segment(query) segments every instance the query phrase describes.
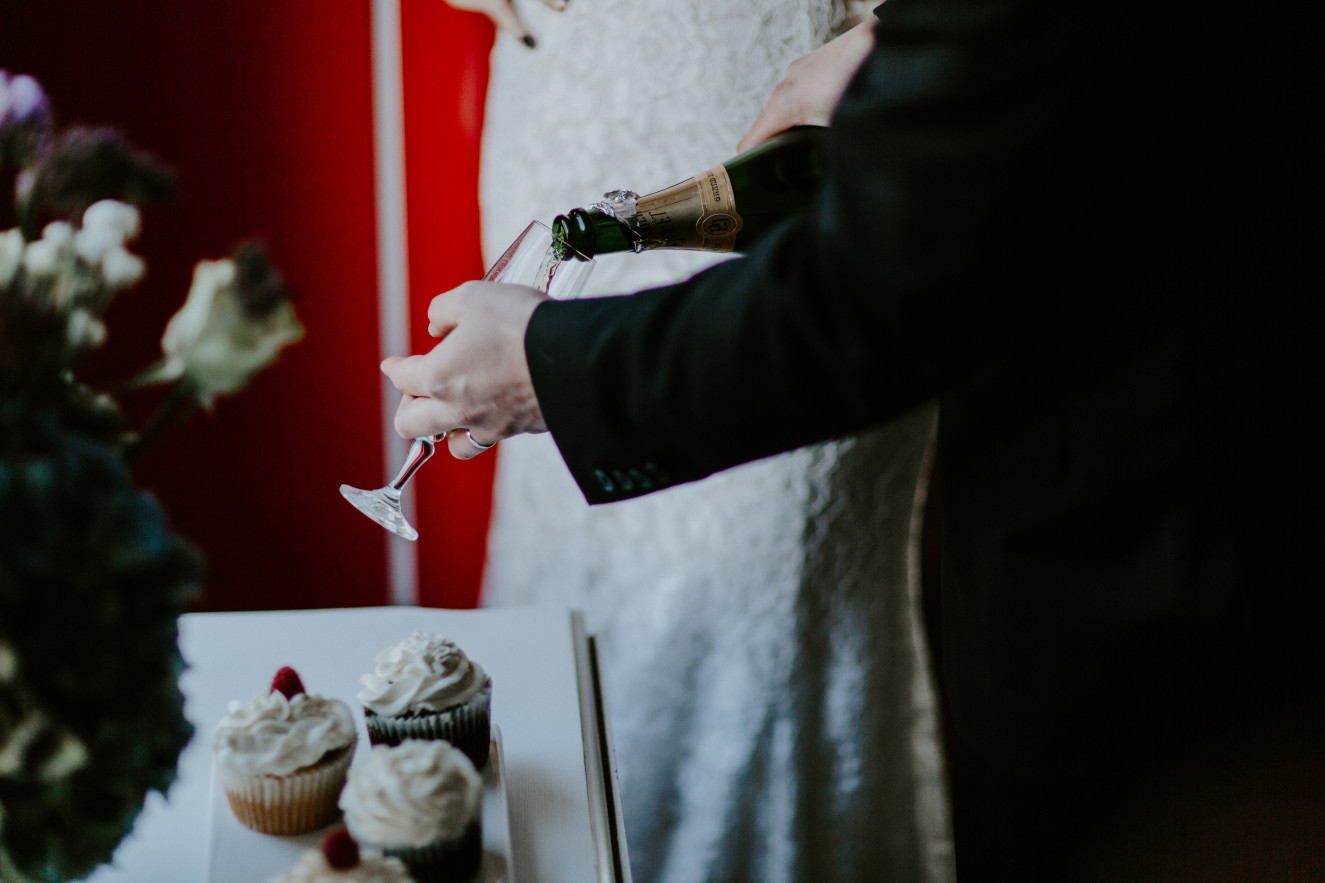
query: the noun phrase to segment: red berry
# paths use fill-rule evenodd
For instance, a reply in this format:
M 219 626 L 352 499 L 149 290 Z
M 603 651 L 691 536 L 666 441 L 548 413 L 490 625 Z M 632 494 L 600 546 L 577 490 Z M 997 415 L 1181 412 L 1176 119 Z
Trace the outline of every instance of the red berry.
M 298 673 L 291 667 L 286 666 L 281 668 L 274 677 L 271 686 L 271 692 L 280 691 L 287 699 L 291 699 L 296 695 L 306 692 Z
M 322 853 L 329 867 L 338 870 L 349 869 L 357 866 L 360 861 L 360 854 L 358 844 L 347 830 L 342 828 L 331 832 L 324 837 L 321 848 Z

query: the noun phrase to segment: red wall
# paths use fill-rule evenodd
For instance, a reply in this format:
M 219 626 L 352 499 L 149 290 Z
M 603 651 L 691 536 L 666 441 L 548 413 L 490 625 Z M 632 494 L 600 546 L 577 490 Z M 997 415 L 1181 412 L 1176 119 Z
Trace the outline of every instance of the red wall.
M 40 79 L 61 120 L 113 125 L 178 171 L 177 204 L 147 211 L 136 251 L 148 260 L 148 279 L 119 300 L 108 318 L 110 342 L 87 367 L 90 376 L 107 379 L 127 374 L 156 357 L 163 323 L 184 299 L 195 260 L 224 256 L 242 238 L 262 236 L 291 285 L 308 335 L 247 390 L 180 427 L 144 455 L 139 478 L 162 499 L 177 528 L 206 551 L 210 573 L 199 609 L 266 609 L 377 604 L 387 601 L 386 534 L 340 500 L 337 485 L 384 480 L 379 373 L 370 6 L 367 0 L 321 0 L 315 3 L 233 0 L 223 3 L 138 0 L 131 4 L 46 0 L 0 4 L 0 67 Z M 473 275 L 479 263 L 475 213 L 477 141 L 491 32 L 485 21 L 431 2 L 405 0 L 406 38 L 407 101 L 428 110 L 424 124 L 407 126 L 410 184 L 410 249 L 419 261 L 411 291 L 418 327 L 430 294 Z M 431 605 L 466 606 L 476 598 L 490 490 L 491 460 L 463 472 L 441 457 L 419 476 L 423 599 Z M 135 416 L 148 403 L 137 397 L 124 402 Z M 13 221 L 7 205 L 0 209 L 0 225 Z
M 402 0 L 406 178 L 412 336 L 414 352 L 426 351 L 436 342 L 426 335 L 426 310 L 432 296 L 483 274 L 480 247 L 477 188 L 479 144 L 493 30 L 486 17 L 454 10 L 438 0 Z M 420 597 L 428 606 L 472 606 L 476 603 L 490 511 L 492 476 L 499 449 L 463 463 L 440 451 L 413 479 L 419 532 Z

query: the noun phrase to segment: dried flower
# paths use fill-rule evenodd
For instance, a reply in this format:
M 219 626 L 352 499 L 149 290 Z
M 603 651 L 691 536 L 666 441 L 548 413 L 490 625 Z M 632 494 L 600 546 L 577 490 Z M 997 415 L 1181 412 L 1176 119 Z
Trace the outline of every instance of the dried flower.
M 186 303 L 168 322 L 161 342 L 165 358 L 138 378 L 141 384 L 183 381 L 198 404 L 210 408 L 216 396 L 240 391 L 255 375 L 273 361 L 283 347 L 302 338 L 304 330 L 284 292 L 280 279 L 263 255 L 248 247 L 237 250 L 235 258 L 198 262 Z
M 175 175 L 147 154 L 134 150 L 119 132 L 108 128 L 71 127 L 59 136 L 33 167 L 26 169 L 18 178 L 16 200 L 25 234 L 32 237 L 39 225 L 50 220 L 78 221 L 89 207 L 104 198 L 141 206 L 164 202 L 173 196 Z

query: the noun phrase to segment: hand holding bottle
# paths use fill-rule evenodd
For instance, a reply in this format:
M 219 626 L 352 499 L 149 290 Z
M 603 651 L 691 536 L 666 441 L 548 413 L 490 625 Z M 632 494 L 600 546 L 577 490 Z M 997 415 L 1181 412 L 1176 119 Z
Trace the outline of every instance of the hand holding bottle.
M 798 126 L 826 126 L 849 82 L 873 47 L 875 18 L 870 15 L 865 21 L 816 50 L 792 62 L 783 79 L 774 89 L 768 101 L 750 128 L 737 145 L 737 151 L 743 153 L 779 133 Z
M 530 33 L 515 10 L 512 0 L 445 0 L 453 8 L 485 14 L 493 21 L 499 31 L 507 33 L 519 40 L 532 49 L 537 45 L 535 39 Z M 566 0 L 539 0 L 545 5 L 557 11 L 563 10 L 566 6 Z

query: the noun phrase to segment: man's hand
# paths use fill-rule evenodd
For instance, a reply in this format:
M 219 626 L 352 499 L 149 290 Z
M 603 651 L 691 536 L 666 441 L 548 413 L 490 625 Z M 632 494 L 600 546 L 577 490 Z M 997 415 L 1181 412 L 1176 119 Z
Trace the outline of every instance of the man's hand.
M 485 14 L 492 20 L 498 30 L 509 34 L 531 48 L 535 48 L 536 42 L 515 11 L 512 0 L 445 0 L 453 8 Z M 567 0 L 541 0 L 543 4 L 557 11 L 564 10 Z
M 519 433 L 547 431 L 533 387 L 524 351 L 524 333 L 534 310 L 547 296 L 533 288 L 489 282 L 469 282 L 434 298 L 428 309 L 429 333 L 441 340 L 428 354 L 387 358 L 380 368 L 403 396 L 395 417 L 395 428 L 405 439 L 448 433 L 448 448 L 457 459 L 468 459 L 482 452 L 465 436 L 468 429 L 477 443 L 486 445 Z
M 774 89 L 768 101 L 750 128 L 737 145 L 738 152 L 744 152 L 783 131 L 801 125 L 826 126 L 849 82 L 873 47 L 875 19 L 871 15 L 865 21 L 816 50 L 793 61 L 783 79 Z

